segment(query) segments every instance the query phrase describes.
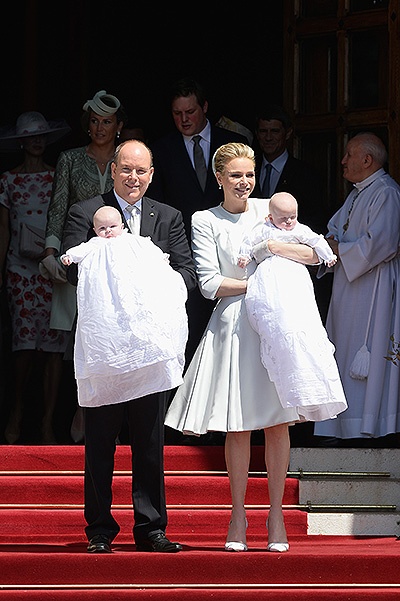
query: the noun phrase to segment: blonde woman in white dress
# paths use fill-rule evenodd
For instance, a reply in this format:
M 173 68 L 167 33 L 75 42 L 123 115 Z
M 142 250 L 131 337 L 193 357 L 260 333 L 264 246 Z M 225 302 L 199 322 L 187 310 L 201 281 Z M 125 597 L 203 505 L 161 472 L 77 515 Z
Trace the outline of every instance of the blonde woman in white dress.
M 239 253 L 244 236 L 253 227 L 263 223 L 268 212 L 268 200 L 249 198 L 255 186 L 254 153 L 249 146 L 238 143 L 230 143 L 220 147 L 214 155 L 214 170 L 218 183 L 224 190 L 224 202 L 219 206 L 194 213 L 192 220 L 192 245 L 201 292 L 206 298 L 218 300 L 205 332 L 184 377 L 183 381 L 170 405 L 166 418 L 166 425 L 189 434 L 200 435 L 210 431 L 226 432 L 225 455 L 232 497 L 232 511 L 225 547 L 226 551 L 247 551 L 246 532 L 247 523 L 244 505 L 248 478 L 252 431 L 263 429 L 265 433 L 265 460 L 267 465 L 270 508 L 268 518 L 268 551 L 285 552 L 289 547 L 283 516 L 282 503 L 290 453 L 289 425 L 303 419 L 298 407 L 283 408 L 274 387 L 261 361 L 259 337 L 249 323 L 244 299 L 247 287 L 247 278 L 256 269 L 256 261 L 252 261 L 245 270 L 238 266 Z M 310 246 L 269 241 L 269 250 L 300 262 L 311 264 L 320 261 Z

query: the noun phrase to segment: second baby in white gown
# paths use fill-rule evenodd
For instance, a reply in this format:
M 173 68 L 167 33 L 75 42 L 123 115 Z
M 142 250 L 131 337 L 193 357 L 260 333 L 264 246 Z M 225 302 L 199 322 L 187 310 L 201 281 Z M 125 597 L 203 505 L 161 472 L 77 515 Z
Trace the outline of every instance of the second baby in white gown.
M 238 264 L 245 269 L 249 260 L 254 257 L 259 264 L 253 274 L 249 276 L 245 302 L 250 324 L 259 335 L 261 360 L 275 386 L 283 407 L 302 407 L 302 413 L 307 420 L 318 421 L 332 418 L 346 409 L 347 404 L 334 355 L 335 350 L 322 323 L 315 298 L 313 284 L 306 265 L 268 252 L 268 241 L 273 239 L 287 242 L 307 244 L 313 248 L 321 260 L 331 267 L 337 260 L 324 237 L 315 233 L 307 226 L 297 221 L 297 203 L 294 197 L 287 193 L 277 193 L 270 199 L 269 214 L 264 224 L 253 230 L 247 235 L 241 249 Z

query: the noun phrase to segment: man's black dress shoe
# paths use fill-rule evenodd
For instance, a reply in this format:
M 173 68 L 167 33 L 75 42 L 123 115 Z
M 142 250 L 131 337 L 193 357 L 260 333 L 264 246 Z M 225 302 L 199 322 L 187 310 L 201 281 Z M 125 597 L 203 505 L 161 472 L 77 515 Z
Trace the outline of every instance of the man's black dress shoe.
M 98 534 L 100 535 L 96 535 L 89 540 L 89 543 L 87 548 L 87 552 L 92 553 L 111 553 L 111 540 L 105 535 Z
M 172 542 L 162 533 L 151 535 L 150 534 L 149 538 L 135 544 L 138 551 L 155 552 L 170 553 L 174 553 L 178 552 L 182 550 L 182 545 L 178 543 Z

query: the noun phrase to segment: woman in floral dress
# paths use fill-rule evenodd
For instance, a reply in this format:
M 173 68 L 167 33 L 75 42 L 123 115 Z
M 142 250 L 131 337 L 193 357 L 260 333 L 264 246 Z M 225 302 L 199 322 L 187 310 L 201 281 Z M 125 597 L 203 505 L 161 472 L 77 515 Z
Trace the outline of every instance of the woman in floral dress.
M 20 246 L 22 223 L 44 231 L 46 226 L 47 211 L 51 195 L 54 173 L 54 168 L 44 162 L 45 146 L 69 132 L 69 127 L 63 122 L 47 122 L 41 113 L 29 112 L 20 115 L 15 128 L 3 129 L 0 133 L 0 149 L 9 150 L 20 147 L 24 153 L 22 163 L 3 174 L 0 179 L 0 284 L 6 286 L 11 323 L 14 394 L 14 399 L 5 433 L 5 439 L 10 444 L 16 443 L 21 437 L 25 402 L 29 395 L 29 386 L 32 382 L 32 376 L 40 371 L 42 383 L 43 407 L 40 442 L 46 444 L 55 443 L 52 422 L 62 369 L 62 357 L 66 344 L 65 332 L 49 329 L 52 294 L 52 281 L 43 277 L 39 271 L 40 254 L 36 257 L 26 256 Z

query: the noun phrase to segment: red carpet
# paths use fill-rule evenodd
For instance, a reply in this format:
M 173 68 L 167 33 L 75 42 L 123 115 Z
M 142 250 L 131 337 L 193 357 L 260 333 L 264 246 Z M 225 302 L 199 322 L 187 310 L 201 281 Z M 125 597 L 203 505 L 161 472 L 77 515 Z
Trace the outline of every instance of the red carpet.
M 160 590 L 133 588 L 121 590 L 109 587 L 103 590 L 85 590 L 81 589 L 71 590 L 52 590 L 28 591 L 24 590 L 0 592 L 0 598 L 5 601 L 24 601 L 120 601 L 135 600 L 142 601 L 221 601 L 225 600 L 232 601 L 333 601 L 399 601 L 399 589 L 382 591 L 382 589 L 369 589 L 353 587 L 336 590 L 331 589 L 317 588 L 294 589 L 288 588 L 279 589 L 253 588 L 214 588 L 190 589 L 186 587 Z
M 285 517 L 291 549 L 287 554 L 267 554 L 265 522 L 268 500 L 262 448 L 254 447 L 253 452 L 247 504 L 249 553 L 227 554 L 223 549 L 230 511 L 228 478 L 226 474 L 222 447 L 166 447 L 165 460 L 169 523 L 167 533 L 172 540 L 180 540 L 185 549 L 177 555 L 137 553 L 132 540 L 132 512 L 130 508 L 130 479 L 125 473 L 130 467 L 129 448 L 118 446 L 114 490 L 114 513 L 121 526 L 121 532 L 114 542 L 114 553 L 110 555 L 90 555 L 86 553 L 83 512 L 83 450 L 82 446 L 52 447 L 0 446 L 1 475 L 0 480 L 0 599 L 40 601 L 149 599 L 153 600 L 236 599 L 269 599 L 291 601 L 391 600 L 400 598 L 400 542 L 391 537 L 307 536 L 307 513 L 298 508 L 298 480 L 288 477 L 285 492 Z

